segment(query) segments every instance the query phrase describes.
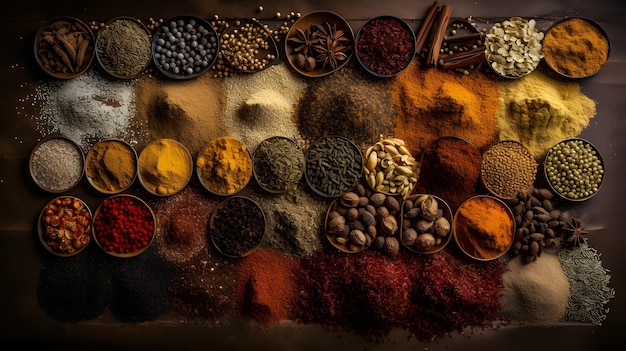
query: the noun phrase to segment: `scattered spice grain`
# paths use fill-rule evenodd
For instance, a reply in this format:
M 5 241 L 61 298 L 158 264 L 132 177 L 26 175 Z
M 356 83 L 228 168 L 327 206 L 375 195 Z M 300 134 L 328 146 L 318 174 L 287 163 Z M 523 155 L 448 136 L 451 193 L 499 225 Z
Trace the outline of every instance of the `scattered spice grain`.
M 193 181 L 179 193 L 165 199 L 157 205 L 155 213 L 157 225 L 157 242 L 159 254 L 168 261 L 179 264 L 190 261 L 201 252 L 206 250 L 207 244 L 208 225 L 209 217 L 216 207 L 218 203 L 217 199 L 202 195 L 200 185 Z
M 390 94 L 390 81 L 377 79 L 361 69 L 355 68 L 353 64 L 348 64 L 342 69 L 328 76 L 320 77 L 309 83 L 299 102 L 296 115 L 299 129 L 303 139 L 309 142 L 321 136 L 338 135 L 348 137 L 360 147 L 373 144 L 382 136 L 392 135 L 395 111 L 395 106 Z
M 111 301 L 113 288 L 111 278 L 109 264 L 99 259 L 94 250 L 85 250 L 82 254 L 70 257 L 51 257 L 47 259 L 39 275 L 37 286 L 37 296 L 40 307 L 49 315 L 58 320 L 68 322 L 76 322 L 94 319 L 105 312 Z
M 577 322 L 590 323 L 600 326 L 605 319 L 609 309 L 606 305 L 615 297 L 615 289 L 609 286 L 611 276 L 610 271 L 604 267 L 601 259 L 601 255 L 595 248 L 589 247 L 587 243 L 583 242 L 576 248 L 559 250 L 558 255 L 561 265 L 570 285 L 570 292 L 565 313 L 564 320 Z
M 155 320 L 168 311 L 171 303 L 171 297 L 169 293 L 169 289 L 173 275 L 172 267 L 159 257 L 154 246 L 143 255 L 120 261 L 116 261 L 111 268 L 111 275 L 113 287 L 113 293 L 110 308 L 111 313 L 121 322 L 127 322 L 138 323 Z
M 501 98 L 497 101 L 497 128 L 500 140 L 511 140 L 518 141 L 527 147 L 536 159 L 542 159 L 551 146 L 560 141 L 578 136 L 589 124 L 590 120 L 596 115 L 596 102 L 582 93 L 579 83 L 554 79 L 537 69 L 528 75 L 518 79 L 499 82 L 498 85 Z
M 465 139 L 482 152 L 498 140 L 498 133 L 496 113 L 499 95 L 497 83 L 479 71 L 465 77 L 452 72 L 436 69 L 421 68 L 414 62 L 407 69 L 396 76 L 391 87 L 392 101 L 399 107 L 394 120 L 394 136 L 404 140 L 410 146 L 414 157 L 419 160 L 424 150 L 441 136 L 455 136 Z

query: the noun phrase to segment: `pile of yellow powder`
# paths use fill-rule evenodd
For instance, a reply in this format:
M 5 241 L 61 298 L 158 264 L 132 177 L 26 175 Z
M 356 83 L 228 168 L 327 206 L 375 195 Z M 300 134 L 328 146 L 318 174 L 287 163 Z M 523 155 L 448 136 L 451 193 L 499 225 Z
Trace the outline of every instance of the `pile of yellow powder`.
M 590 121 L 596 114 L 596 102 L 583 94 L 578 83 L 569 81 L 556 80 L 539 71 L 534 72 L 517 80 L 505 81 L 499 84 L 498 126 L 500 131 L 500 140 L 515 140 L 527 146 L 536 159 L 542 159 L 551 146 L 562 140 L 578 136 L 588 125 Z

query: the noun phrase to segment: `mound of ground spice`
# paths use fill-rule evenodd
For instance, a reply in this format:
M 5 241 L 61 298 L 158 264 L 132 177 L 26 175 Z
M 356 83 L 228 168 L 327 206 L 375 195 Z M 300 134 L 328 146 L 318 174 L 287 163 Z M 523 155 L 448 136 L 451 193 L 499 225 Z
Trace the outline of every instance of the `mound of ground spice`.
M 331 75 L 318 78 L 310 82 L 308 87 L 304 92 L 297 109 L 298 126 L 303 138 L 309 142 L 321 136 L 338 135 L 348 137 L 359 146 L 374 144 L 382 136 L 389 136 L 393 131 L 393 117 L 395 113 L 395 108 L 390 93 L 390 83 L 385 80 L 380 80 L 373 77 L 366 72 L 351 65 L 348 65 Z
M 295 315 L 304 323 L 320 323 L 327 326 L 353 330 L 369 338 L 384 338 L 393 327 L 405 328 L 422 341 L 431 341 L 448 333 L 481 324 L 493 320 L 500 306 L 499 299 L 505 263 L 497 260 L 486 262 L 471 262 L 446 249 L 436 254 L 417 256 L 404 251 L 392 258 L 372 250 L 367 250 L 357 255 L 349 255 L 326 250 L 321 250 L 302 260 L 296 278 L 300 294 L 295 305 Z
M 260 248 L 237 262 L 237 269 L 238 293 L 241 299 L 241 308 L 243 314 L 255 320 L 264 326 L 269 326 L 282 320 L 291 319 L 291 307 L 298 294 L 296 288 L 295 280 L 293 279 L 294 271 L 298 266 L 299 260 L 275 250 L 267 248 Z
M 479 71 L 466 76 L 440 70 L 420 67 L 415 62 L 394 79 L 391 89 L 392 100 L 399 108 L 395 117 L 394 135 L 398 138 L 404 139 L 415 157 L 419 158 L 425 149 L 438 138 L 444 136 L 455 136 L 465 139 L 482 152 L 498 140 L 497 119 L 496 115 L 497 111 L 499 94 L 497 82 Z

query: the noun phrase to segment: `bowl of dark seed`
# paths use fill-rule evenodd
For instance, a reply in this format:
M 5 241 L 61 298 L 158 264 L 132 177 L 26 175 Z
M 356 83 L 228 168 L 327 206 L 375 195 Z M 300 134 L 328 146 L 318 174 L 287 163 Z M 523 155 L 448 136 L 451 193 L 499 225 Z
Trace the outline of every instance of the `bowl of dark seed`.
M 94 56 L 95 36 L 89 27 L 82 21 L 76 18 L 66 17 L 55 19 L 41 26 L 35 36 L 35 57 L 38 63 L 45 73 L 55 78 L 62 79 L 71 79 L 83 73 L 91 66 Z
M 482 160 L 480 178 L 482 183 L 491 194 L 501 199 L 509 200 L 515 197 L 519 192 L 524 190 L 533 184 L 536 178 L 537 170 L 537 163 L 534 158 L 529 149 L 519 142 L 511 140 L 503 140 L 493 145 L 486 151 L 482 154 Z
M 108 22 L 97 32 L 95 50 L 96 54 L 96 58 L 103 70 L 115 78 L 124 79 L 131 79 L 138 78 L 145 70 L 151 62 L 151 33 L 147 27 L 139 20 L 135 18 L 125 16 L 121 16 L 112 19 Z
M 260 246 L 264 238 L 266 221 L 265 215 L 260 205 L 250 198 L 242 196 L 232 196 L 220 203 L 211 216 L 209 224 L 210 238 L 216 249 L 222 254 L 228 257 L 235 258 L 247 256 Z
M 398 17 L 385 15 L 375 17 L 367 21 L 359 30 L 356 35 L 355 42 L 355 52 L 357 60 L 366 71 L 375 76 L 385 78 L 394 76 L 398 74 L 408 67 L 415 55 L 416 41 L 415 34 L 413 30 L 405 21 Z
M 282 193 L 295 189 L 300 181 L 304 172 L 305 161 L 304 154 L 301 148 L 295 140 L 281 136 L 275 136 L 264 140 L 260 143 L 254 151 L 252 156 L 253 164 L 253 174 L 260 187 L 271 193 Z
M 441 251 L 449 242 L 452 236 L 452 230 L 451 225 L 453 218 L 453 214 L 449 206 L 444 200 L 437 196 L 428 194 L 412 194 L 403 201 L 401 214 L 402 224 L 400 239 L 403 246 L 409 250 L 421 254 L 432 254 Z
M 278 48 L 270 31 L 262 24 L 255 19 L 241 18 L 235 20 L 226 27 L 221 34 L 221 42 L 220 53 L 225 62 L 236 71 L 246 73 L 252 73 L 260 71 L 268 67 L 277 62 L 279 55 Z
M 167 77 L 175 79 L 190 79 L 198 76 L 210 69 L 217 60 L 219 48 L 219 37 L 217 32 L 209 22 L 201 18 L 193 16 L 179 16 L 167 20 L 155 30 L 152 40 L 152 57 L 157 70 Z
M 577 138 L 571 138 L 559 142 L 550 148 L 545 157 L 544 162 L 544 176 L 552 190 L 563 199 L 573 201 L 584 201 L 594 196 L 600 189 L 604 179 L 604 163 L 601 155 L 598 149 L 591 143 L 583 139 Z
M 321 196 L 326 197 L 338 197 L 350 190 L 358 183 L 363 171 L 363 160 L 361 150 L 348 138 L 341 136 L 334 135 L 319 138 L 310 145 L 305 157 L 305 179 L 312 191 Z
M 288 64 L 297 72 L 308 77 L 321 77 L 332 73 L 342 68 L 349 62 L 354 50 L 354 33 L 348 22 L 342 17 L 334 12 L 324 11 L 316 11 L 301 17 L 293 24 L 286 35 L 285 50 Z

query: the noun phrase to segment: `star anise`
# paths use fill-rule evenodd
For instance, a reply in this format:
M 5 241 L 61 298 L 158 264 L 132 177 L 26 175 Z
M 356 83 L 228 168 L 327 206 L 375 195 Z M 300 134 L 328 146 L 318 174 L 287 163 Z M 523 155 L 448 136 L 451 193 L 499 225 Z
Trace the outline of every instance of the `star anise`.
M 327 40 L 329 39 L 334 42 L 337 42 L 338 45 L 342 45 L 345 43 L 349 42 L 349 40 L 344 34 L 344 30 L 337 30 L 336 24 L 332 24 L 332 26 L 329 22 L 325 22 L 322 24 L 314 24 L 313 26 L 315 27 L 317 35 L 320 40 Z
M 295 52 L 304 54 L 306 56 L 313 52 L 313 46 L 317 45 L 319 42 L 317 31 L 313 31 L 309 28 L 310 29 L 303 30 L 299 28 L 295 28 L 296 32 L 296 35 L 288 39 L 288 41 L 293 47 Z
M 313 47 L 316 53 L 315 59 L 323 65 L 321 66 L 325 68 L 329 65 L 333 70 L 338 66 L 339 62 L 346 60 L 348 56 L 345 52 L 346 47 L 338 43 L 338 41 L 327 38 L 324 40 L 320 40 L 320 44 Z
M 586 235 L 589 233 L 586 231 L 581 219 L 573 219 L 567 223 L 567 227 L 563 228 L 564 235 L 563 238 L 564 242 L 574 247 L 578 247 L 582 243 L 587 241 Z

